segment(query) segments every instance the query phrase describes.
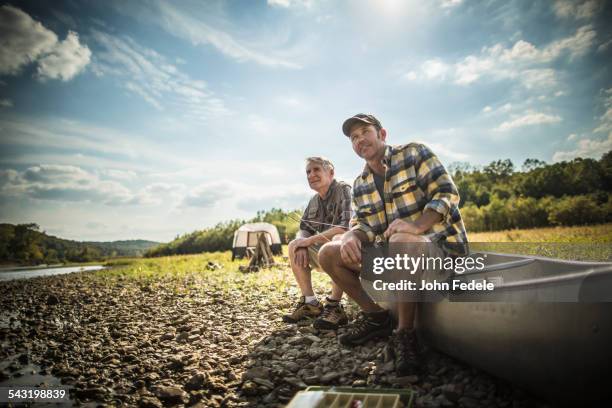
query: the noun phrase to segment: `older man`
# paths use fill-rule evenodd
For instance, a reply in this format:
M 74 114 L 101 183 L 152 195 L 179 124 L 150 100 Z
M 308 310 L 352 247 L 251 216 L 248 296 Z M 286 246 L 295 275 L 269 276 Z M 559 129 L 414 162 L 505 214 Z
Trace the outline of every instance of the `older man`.
M 350 140 L 355 153 L 365 161 L 364 171 L 355 179 L 353 190 L 354 217 L 351 221 L 351 228 L 340 240 L 325 244 L 321 249 L 319 256 L 320 264 L 338 286 L 361 307 L 363 313 L 338 340 L 348 346 L 362 344 L 370 339 L 390 336 L 395 325 L 388 312 L 373 301 L 363 289 L 358 277 L 361 266 L 361 243 L 379 241 L 393 243 L 417 243 L 432 242 L 441 255 L 453 251 L 454 243 L 467 243 L 465 228 L 458 209 L 459 197 L 456 187 L 443 166 L 429 148 L 417 143 L 395 146 L 386 145 L 387 132 L 375 116 L 367 114 L 358 114 L 344 121 L 343 132 Z M 390 342 L 391 349 L 395 352 L 395 363 L 397 374 L 404 375 L 419 369 L 417 340 L 414 328 L 415 302 L 398 302 L 398 327 Z
M 333 330 L 348 322 L 347 316 L 341 303 L 342 291 L 339 286 L 332 282 L 331 295 L 327 297 L 325 305 L 320 304 L 313 290 L 311 280 L 311 268 L 321 269 L 318 258 L 318 252 L 322 245 L 333 240 L 335 236 L 344 233 L 348 228 L 351 212 L 351 187 L 343 182 L 336 181 L 334 177 L 334 166 L 328 159 L 321 157 L 308 157 L 306 161 L 306 174 L 310 188 L 316 192 L 309 202 L 302 217 L 299 230 L 296 239 L 289 244 L 289 256 L 292 270 L 302 294 L 292 313 L 283 316 L 283 320 L 288 323 L 296 323 L 301 320 L 310 319 L 316 319 L 313 324 L 315 328 Z

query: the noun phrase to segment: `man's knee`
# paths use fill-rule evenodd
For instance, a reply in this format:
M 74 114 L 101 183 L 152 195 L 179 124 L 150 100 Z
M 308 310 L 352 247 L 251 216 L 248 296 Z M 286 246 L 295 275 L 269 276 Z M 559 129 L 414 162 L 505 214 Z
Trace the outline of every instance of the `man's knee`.
M 296 240 L 293 240 L 289 242 L 288 247 L 288 252 L 290 256 L 290 258 L 292 257 L 295 251 L 295 246 L 296 248 L 295 241 Z
M 340 255 L 340 247 L 337 243 L 337 241 L 333 241 L 325 244 L 320 248 L 318 255 L 319 263 L 324 270 L 329 273 L 329 271 L 333 269 L 333 265 L 337 262 L 337 260 Z
M 429 252 L 428 243 L 431 242 L 427 237 L 409 233 L 394 233 L 389 239 L 389 243 L 394 244 L 393 251 L 415 257 L 428 254 Z
M 422 235 L 418 235 L 410 233 L 402 232 L 398 232 L 400 233 L 395 233 L 391 235 L 388 241 L 390 243 L 408 243 L 425 242 L 429 242 L 429 239 Z

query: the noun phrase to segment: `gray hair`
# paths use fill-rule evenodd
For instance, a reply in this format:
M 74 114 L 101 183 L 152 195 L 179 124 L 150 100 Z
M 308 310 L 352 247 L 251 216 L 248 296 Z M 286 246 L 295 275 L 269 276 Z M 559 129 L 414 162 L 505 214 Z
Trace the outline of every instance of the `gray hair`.
M 309 157 L 305 159 L 306 165 L 307 166 L 312 163 L 321 165 L 325 170 L 334 170 L 334 166 L 332 162 L 328 159 L 324 157 L 316 156 L 312 156 L 314 157 Z

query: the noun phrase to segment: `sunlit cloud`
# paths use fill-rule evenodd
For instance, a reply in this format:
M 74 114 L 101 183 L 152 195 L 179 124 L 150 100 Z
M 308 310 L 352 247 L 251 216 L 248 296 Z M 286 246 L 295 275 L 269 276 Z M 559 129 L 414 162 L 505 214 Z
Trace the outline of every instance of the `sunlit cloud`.
M 562 121 L 561 117 L 557 115 L 551 115 L 539 112 L 528 112 L 523 115 L 518 116 L 510 120 L 506 121 L 502 123 L 497 127 L 493 130 L 500 132 L 503 132 L 522 127 L 546 124 L 552 124 L 557 123 Z
M 427 60 L 421 64 L 418 70 L 411 70 L 404 74 L 403 78 L 413 81 L 417 80 L 442 81 L 449 80 L 458 85 L 467 86 L 484 79 L 497 80 L 504 80 L 508 79 L 519 81 L 526 89 L 541 88 L 551 88 L 559 85 L 556 69 L 546 66 L 565 55 L 571 60 L 582 57 L 593 48 L 596 36 L 596 32 L 590 24 L 578 29 L 574 35 L 552 42 L 546 46 L 539 48 L 527 41 L 521 40 L 515 42 L 513 46 L 508 48 L 499 43 L 489 47 L 484 47 L 479 55 L 469 55 L 454 63 L 448 62 L 440 58 Z
M 0 75 L 18 75 L 24 67 L 35 62 L 37 66 L 37 75 L 41 80 L 50 79 L 56 79 L 67 81 L 79 74 L 90 62 L 91 52 L 87 46 L 80 43 L 77 32 L 69 31 L 65 40 L 59 41 L 57 35 L 52 31 L 20 9 L 9 5 L 0 6 L 0 67 Z

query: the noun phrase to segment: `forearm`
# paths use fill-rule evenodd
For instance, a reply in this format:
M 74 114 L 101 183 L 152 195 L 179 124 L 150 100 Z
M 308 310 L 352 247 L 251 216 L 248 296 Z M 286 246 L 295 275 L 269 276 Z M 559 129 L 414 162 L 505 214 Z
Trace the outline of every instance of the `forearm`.
M 333 227 L 323 232 L 309 238 L 311 242 L 311 245 L 316 244 L 323 244 L 332 240 L 335 235 L 342 234 L 346 232 L 346 228 L 340 227 Z
M 308 231 L 300 229 L 296 234 L 296 239 L 303 238 L 309 238 L 312 234 Z
M 418 227 L 419 234 L 423 234 L 432 228 L 433 226 L 441 221 L 443 217 L 440 213 L 430 209 L 426 209 L 418 219 L 413 223 Z
M 346 233 L 345 236 L 348 235 L 356 237 L 359 241 L 364 242 L 369 242 L 369 240 L 368 235 L 364 232 L 360 230 L 353 229 Z

